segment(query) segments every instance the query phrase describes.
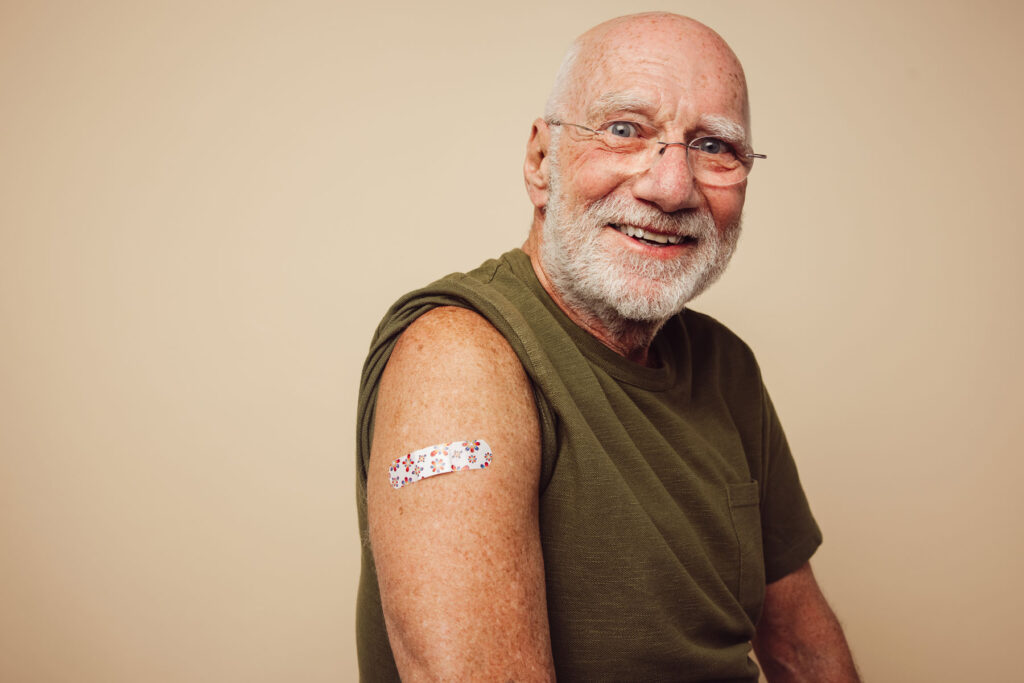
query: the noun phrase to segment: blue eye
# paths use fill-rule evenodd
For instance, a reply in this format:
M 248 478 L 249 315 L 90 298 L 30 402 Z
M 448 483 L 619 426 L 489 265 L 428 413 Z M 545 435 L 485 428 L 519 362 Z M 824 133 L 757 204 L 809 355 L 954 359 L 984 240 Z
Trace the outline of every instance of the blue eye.
M 630 138 L 638 137 L 640 133 L 640 127 L 633 123 L 620 121 L 611 123 L 606 126 L 605 130 L 615 137 Z
M 734 154 L 732 146 L 728 143 L 716 138 L 708 137 L 704 137 L 693 141 L 690 145 L 690 147 L 704 153 L 713 155 L 728 154 Z

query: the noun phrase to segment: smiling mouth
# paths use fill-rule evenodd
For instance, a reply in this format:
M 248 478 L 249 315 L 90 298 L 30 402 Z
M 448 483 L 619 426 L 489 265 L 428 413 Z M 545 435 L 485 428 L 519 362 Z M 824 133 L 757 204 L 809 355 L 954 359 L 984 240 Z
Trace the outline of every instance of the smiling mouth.
M 619 224 L 609 223 L 608 225 L 626 236 L 646 244 L 659 247 L 682 244 L 687 245 L 697 243 L 697 237 L 678 235 L 668 235 L 645 230 L 638 227 L 626 224 Z

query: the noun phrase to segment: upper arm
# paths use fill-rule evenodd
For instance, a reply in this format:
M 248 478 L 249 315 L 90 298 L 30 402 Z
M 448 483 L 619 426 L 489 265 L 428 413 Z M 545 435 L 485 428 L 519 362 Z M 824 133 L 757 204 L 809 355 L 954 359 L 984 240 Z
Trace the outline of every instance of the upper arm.
M 801 567 L 783 577 L 766 585 L 763 613 L 758 625 L 758 634 L 768 631 L 776 632 L 794 624 L 796 614 L 800 609 L 823 605 L 827 606 L 813 573 L 809 562 L 805 562 Z
M 425 314 L 407 329 L 397 343 L 380 381 L 367 482 L 369 532 L 379 581 L 383 611 L 396 663 L 404 681 L 427 675 L 432 678 L 526 680 L 553 678 L 538 522 L 538 489 L 540 466 L 540 430 L 531 386 L 513 350 L 489 323 L 473 311 L 445 306 Z M 387 469 L 395 458 L 427 446 L 470 438 L 488 442 L 494 457 L 488 469 L 449 473 L 420 480 L 397 489 L 391 488 Z
M 777 581 L 767 584 L 762 615 L 758 623 L 754 645 L 759 661 L 770 681 L 854 682 L 859 680 L 841 626 L 825 599 L 808 562 Z

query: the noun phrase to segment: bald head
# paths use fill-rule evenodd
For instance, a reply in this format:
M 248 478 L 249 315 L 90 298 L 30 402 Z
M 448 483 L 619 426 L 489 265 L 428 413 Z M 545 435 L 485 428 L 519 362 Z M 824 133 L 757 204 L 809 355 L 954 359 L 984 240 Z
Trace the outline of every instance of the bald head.
M 738 59 L 722 38 L 710 28 L 692 19 L 671 13 L 652 12 L 615 18 L 598 25 L 583 34 L 573 43 L 563 60 L 547 103 L 545 117 L 571 119 L 585 113 L 587 104 L 600 94 L 601 86 L 612 78 L 646 66 L 663 65 L 665 76 L 692 87 L 702 87 L 710 84 L 731 91 L 733 108 L 742 112 L 743 124 L 749 126 L 749 108 L 744 73 Z

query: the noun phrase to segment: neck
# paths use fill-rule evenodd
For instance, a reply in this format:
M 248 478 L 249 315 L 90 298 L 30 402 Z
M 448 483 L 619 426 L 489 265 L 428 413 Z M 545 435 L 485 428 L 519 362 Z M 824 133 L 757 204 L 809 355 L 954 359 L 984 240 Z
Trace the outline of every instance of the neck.
M 534 230 L 521 249 L 529 255 L 534 272 L 542 286 L 556 304 L 573 322 L 586 331 L 607 347 L 622 357 L 646 366 L 654 366 L 657 359 L 652 356 L 651 345 L 655 336 L 666 321 L 640 321 L 623 319 L 615 310 L 608 307 L 600 307 L 597 311 L 593 305 L 583 305 L 555 288 L 544 271 L 540 261 L 537 234 Z

